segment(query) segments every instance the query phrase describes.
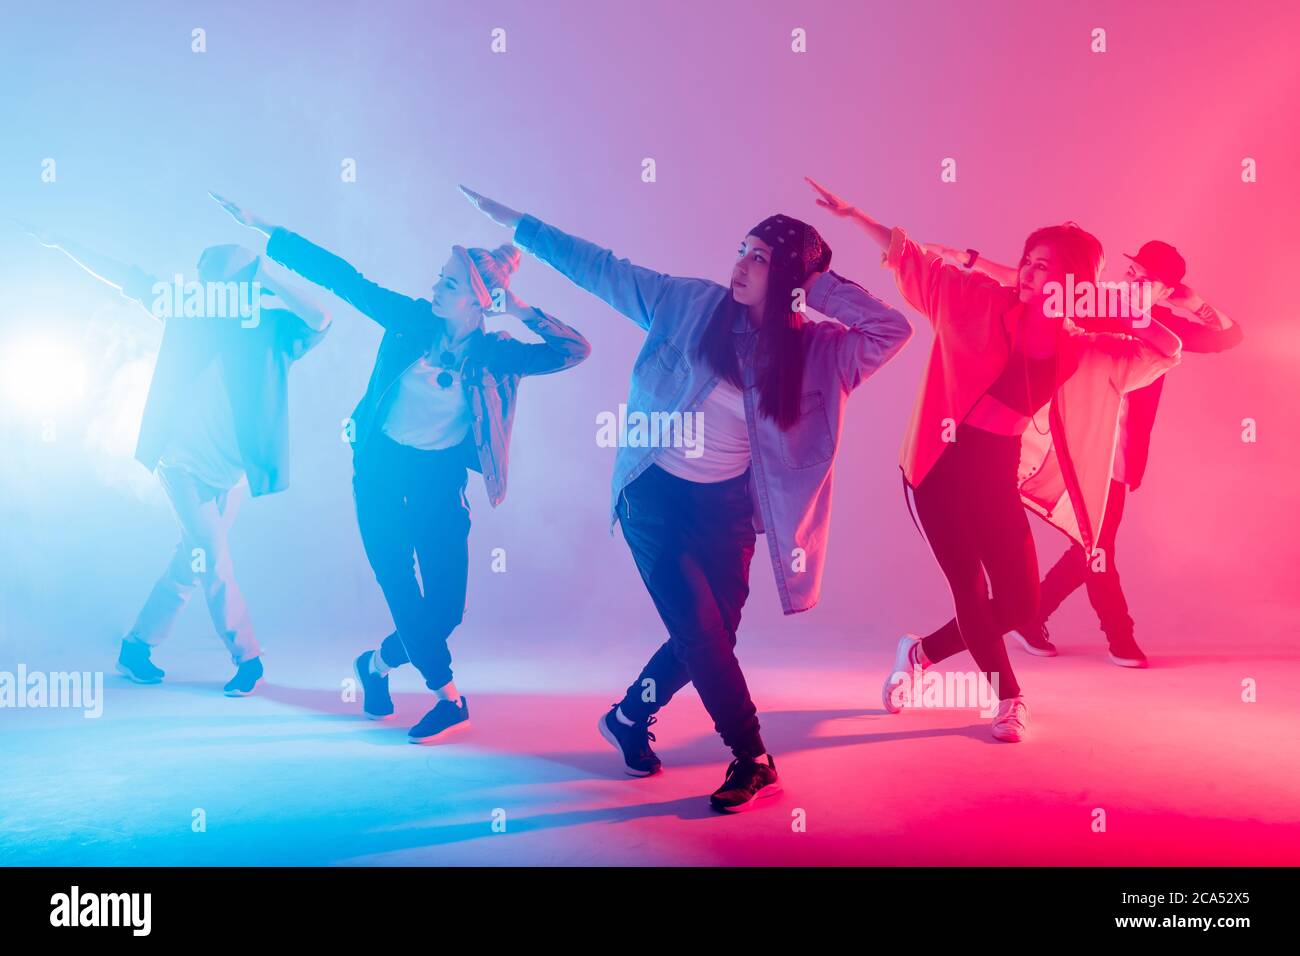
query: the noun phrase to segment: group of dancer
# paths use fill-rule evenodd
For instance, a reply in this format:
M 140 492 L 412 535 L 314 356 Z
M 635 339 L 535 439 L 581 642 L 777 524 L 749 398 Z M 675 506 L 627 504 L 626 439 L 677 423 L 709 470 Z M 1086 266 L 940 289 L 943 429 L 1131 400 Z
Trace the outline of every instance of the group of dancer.
M 237 670 L 223 690 L 234 697 L 253 693 L 264 674 L 259 648 L 233 570 L 227 538 L 240 496 L 276 493 L 288 485 L 287 371 L 329 330 L 329 314 L 289 278 L 289 271 L 334 294 L 385 329 L 368 385 L 347 426 L 354 457 L 353 491 L 364 550 L 391 612 L 395 630 L 353 662 L 367 717 L 393 716 L 388 674 L 410 662 L 437 700 L 408 734 L 415 744 L 439 740 L 469 724 L 469 704 L 454 683 L 448 640 L 463 619 L 469 566 L 468 471 L 480 472 L 493 507 L 505 500 L 511 428 L 522 377 L 572 369 L 591 353 L 581 333 L 520 299 L 510 286 L 524 249 L 640 326 L 647 333 L 630 378 L 628 415 L 702 415 L 703 449 L 619 444 L 610 507 L 668 635 L 597 727 L 635 777 L 661 772 L 651 727 L 675 693 L 692 683 L 733 759 L 710 803 L 717 811 L 744 811 L 781 788 L 735 648 L 757 533 L 764 533 L 784 614 L 806 611 L 818 602 L 829 534 L 833 471 L 849 395 L 897 354 L 913 334 L 906 316 L 830 268 L 832 250 L 814 226 L 788 215 L 771 215 L 741 236 L 728 284 L 663 274 L 461 186 L 468 201 L 514 236 L 495 250 L 453 246 L 427 298 L 412 298 L 375 284 L 338 256 L 215 195 L 235 220 L 265 236 L 264 255 L 242 246 L 210 246 L 198 260 L 201 281 L 257 283 L 262 309 L 257 323 L 167 318 L 135 456 L 160 477 L 181 527 L 176 553 L 121 643 L 118 670 L 137 683 L 158 683 L 165 675 L 150 657 L 197 586 L 202 587 L 214 624 Z M 1045 622 L 1068 593 L 1085 583 L 1116 665 L 1145 667 L 1115 565 L 1115 539 L 1126 493 L 1141 482 L 1164 376 L 1185 351 L 1220 351 L 1240 342 L 1241 329 L 1184 285 L 1185 262 L 1171 245 L 1149 241 L 1131 259 L 1128 277 L 1152 289 L 1151 306 L 1139 315 L 1088 321 L 1049 305 L 1051 284 L 1097 282 L 1104 261 L 1101 242 L 1073 222 L 1030 233 L 1017 267 L 1002 266 L 975 251 L 920 244 L 808 179 L 818 207 L 859 226 L 879 247 L 906 303 L 929 320 L 934 337 L 900 456 L 904 491 L 952 593 L 954 618 L 924 639 L 905 634 L 881 691 L 885 710 L 900 712 L 923 670 L 966 650 L 999 696 L 992 736 L 1011 743 L 1027 736 L 1028 711 L 1007 652 L 1007 634 L 1034 655 L 1055 655 Z M 155 277 L 35 229 L 32 233 L 157 315 Z M 1038 515 L 1068 535 L 1069 549 L 1041 582 L 1027 511 Z M 514 315 L 541 339 L 533 344 L 485 328 L 486 315 Z M 807 308 L 833 321 L 811 321 Z

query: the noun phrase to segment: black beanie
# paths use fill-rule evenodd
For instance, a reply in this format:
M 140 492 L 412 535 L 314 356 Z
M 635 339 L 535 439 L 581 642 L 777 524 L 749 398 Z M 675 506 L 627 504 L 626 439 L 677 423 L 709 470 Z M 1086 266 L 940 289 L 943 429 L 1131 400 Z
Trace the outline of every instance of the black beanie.
M 799 285 L 812 273 L 826 270 L 831 263 L 832 250 L 814 227 L 790 216 L 776 214 L 765 219 L 748 233 L 761 239 L 772 248 L 772 268 L 781 274 L 792 277 Z

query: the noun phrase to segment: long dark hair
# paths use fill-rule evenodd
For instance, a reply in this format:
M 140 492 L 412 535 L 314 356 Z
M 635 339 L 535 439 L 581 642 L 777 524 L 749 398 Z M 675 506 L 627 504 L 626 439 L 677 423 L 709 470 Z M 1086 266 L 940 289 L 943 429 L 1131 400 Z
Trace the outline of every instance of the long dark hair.
M 760 412 L 775 421 L 782 430 L 788 429 L 798 420 L 800 413 L 804 359 L 803 314 L 793 309 L 793 292 L 801 284 L 793 277 L 780 275 L 776 270 L 769 270 L 766 298 L 754 356 L 758 384 Z M 734 321 L 745 309 L 728 293 L 714 310 L 699 344 L 699 355 L 715 373 L 739 389 L 743 387 L 743 379 L 735 347 Z

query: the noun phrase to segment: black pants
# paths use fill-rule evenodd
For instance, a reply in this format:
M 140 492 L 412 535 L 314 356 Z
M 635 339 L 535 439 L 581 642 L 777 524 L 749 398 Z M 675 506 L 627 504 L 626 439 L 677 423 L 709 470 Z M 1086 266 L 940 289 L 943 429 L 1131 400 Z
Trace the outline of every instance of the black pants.
M 1094 571 L 1093 563 L 1080 545 L 1074 544 L 1045 575 L 1041 584 L 1040 618 L 1044 622 L 1080 584 L 1086 585 L 1089 601 L 1097 614 L 1102 629 L 1110 641 L 1133 639 L 1134 627 L 1117 569 L 1115 544 L 1118 528 L 1122 519 L 1127 487 L 1124 483 L 1111 479 L 1105 515 L 1097 542 L 1105 563 Z
M 461 450 L 424 451 L 397 444 L 377 430 L 358 453 L 353 482 L 359 528 L 367 557 L 387 601 L 396 629 L 381 645 L 382 660 L 394 668 L 410 661 L 420 672 L 429 688 L 437 690 L 453 680 L 448 639 L 463 617 L 467 587 L 470 514 L 465 492 L 467 472 Z M 414 569 L 418 556 L 419 580 Z
M 980 670 L 993 682 L 1002 700 L 1020 694 L 1002 636 L 1008 631 L 1034 625 L 1038 620 L 1039 584 L 1037 559 L 1027 518 L 1017 488 L 1020 438 L 997 435 L 968 425 L 960 425 L 956 437 L 914 493 L 917 515 L 953 594 L 956 618 L 925 638 L 921 647 L 929 660 L 936 662 L 968 649 Z
M 668 631 L 668 640 L 654 653 L 620 704 L 624 716 L 634 721 L 643 720 L 667 704 L 674 694 L 688 683 L 693 683 L 720 736 L 736 756 L 754 757 L 764 752 L 757 712 L 735 654 L 738 624 L 749 591 L 748 576 L 755 543 L 748 473 L 731 480 L 708 484 L 685 481 L 653 465 L 627 487 L 617 506 L 623 533 L 643 580 Z

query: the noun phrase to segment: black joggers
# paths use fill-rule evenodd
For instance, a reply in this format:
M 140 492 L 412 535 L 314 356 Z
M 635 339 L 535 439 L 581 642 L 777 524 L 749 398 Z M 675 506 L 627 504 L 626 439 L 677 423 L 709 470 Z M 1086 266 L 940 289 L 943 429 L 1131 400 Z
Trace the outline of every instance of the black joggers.
M 652 656 L 619 705 L 625 717 L 641 722 L 660 709 L 685 685 L 692 682 L 724 743 L 739 757 L 755 757 L 765 752 L 756 710 L 735 653 L 737 630 L 749 589 L 748 576 L 756 540 L 748 474 L 717 483 L 697 483 L 678 478 L 653 465 L 626 487 L 617 507 L 620 524 L 639 571 L 669 634 L 668 639 Z
M 353 482 L 359 528 L 367 556 L 388 604 L 396 630 L 383 641 L 380 655 L 391 668 L 410 662 L 419 670 L 429 689 L 440 689 L 453 680 L 448 639 L 463 617 L 467 588 L 470 511 L 465 494 L 467 475 L 463 450 L 425 451 L 398 444 L 377 429 L 357 455 Z M 415 557 L 419 562 L 419 580 L 415 572 Z

